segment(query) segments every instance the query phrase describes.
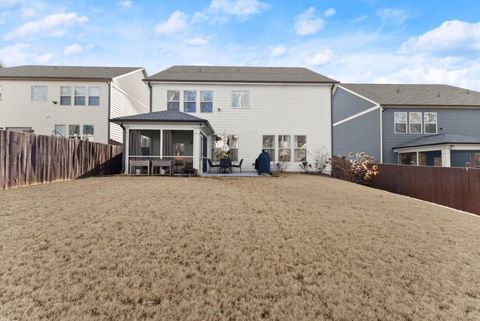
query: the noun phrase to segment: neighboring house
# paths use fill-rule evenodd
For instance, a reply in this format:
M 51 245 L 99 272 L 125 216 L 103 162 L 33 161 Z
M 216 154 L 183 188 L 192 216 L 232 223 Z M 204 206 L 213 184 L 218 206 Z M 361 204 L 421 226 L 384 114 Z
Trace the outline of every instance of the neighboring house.
M 25 131 L 46 135 L 55 135 L 104 143 L 113 142 L 122 142 L 122 129 L 117 125 L 109 122 L 109 118 L 148 112 L 149 96 L 149 89 L 143 81 L 146 75 L 145 70 L 139 67 L 88 67 L 66 66 L 30 66 L 0 68 L 0 128 L 11 130 Z
M 444 85 L 368 84 L 341 84 L 336 87 L 332 100 L 333 114 L 333 147 L 334 155 L 346 155 L 352 152 L 365 152 L 373 156 L 380 162 L 451 167 L 480 167 L 480 92 Z
M 243 168 L 252 170 L 254 162 L 262 149 L 266 149 L 274 163 L 280 163 L 289 171 L 299 171 L 301 162 L 305 161 L 314 162 L 318 154 L 323 153 L 331 155 L 331 91 L 336 81 L 304 68 L 263 67 L 174 66 L 145 79 L 151 89 L 151 113 L 143 115 L 113 119 L 112 121 L 123 126 L 128 140 L 126 144 L 126 171 L 130 170 L 131 161 L 165 159 L 175 161 L 177 171 L 188 163 L 201 173 L 207 170 L 207 159 L 219 160 L 226 150 L 233 161 L 240 162 L 243 158 Z

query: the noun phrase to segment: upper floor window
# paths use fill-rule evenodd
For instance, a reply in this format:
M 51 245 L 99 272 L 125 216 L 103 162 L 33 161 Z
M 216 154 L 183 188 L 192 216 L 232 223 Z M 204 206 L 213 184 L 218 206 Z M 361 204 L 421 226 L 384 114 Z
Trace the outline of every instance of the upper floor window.
M 176 90 L 168 90 L 167 93 L 167 109 L 173 111 L 179 111 L 180 101 L 180 91 Z
M 69 86 L 62 86 L 60 89 L 60 105 L 71 105 L 72 88 Z
M 294 136 L 294 161 L 297 162 L 303 162 L 307 160 L 307 137 L 304 135 L 298 135 Z
M 48 92 L 46 86 L 32 86 L 31 89 L 31 101 L 34 102 L 43 102 L 47 101 Z
M 89 97 L 88 100 L 88 105 L 91 106 L 99 106 L 100 100 L 100 88 L 98 87 L 89 87 L 88 92 Z
M 74 98 L 75 106 L 82 106 L 86 105 L 86 97 L 87 91 L 86 87 L 82 87 L 84 86 L 80 87 L 75 87 L 75 96 Z
M 213 92 L 211 91 L 200 91 L 200 111 L 203 112 L 207 112 L 211 113 L 213 109 Z
M 232 108 L 249 108 L 249 92 L 247 91 L 232 91 Z
M 410 112 L 409 115 L 409 133 L 412 134 L 421 134 L 422 132 L 422 112 Z
M 394 112 L 394 133 L 399 134 L 406 134 L 407 132 L 407 112 Z
M 196 112 L 196 91 L 194 90 L 185 90 L 184 93 L 184 112 Z
M 427 134 L 436 134 L 437 132 L 437 113 L 435 112 L 425 112 L 424 115 L 424 133 Z

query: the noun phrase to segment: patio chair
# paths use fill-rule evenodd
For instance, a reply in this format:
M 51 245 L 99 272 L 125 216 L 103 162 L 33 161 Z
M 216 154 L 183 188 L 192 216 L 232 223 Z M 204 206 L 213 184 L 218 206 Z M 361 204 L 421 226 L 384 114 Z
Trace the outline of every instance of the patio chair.
M 133 174 L 138 175 L 149 175 L 150 173 L 150 161 L 148 160 L 130 160 L 129 164 L 130 166 L 130 174 L 132 174 L 132 169 L 136 169 L 134 168 L 139 167 L 143 168 L 146 167 L 147 169 L 147 170 L 146 174 L 138 174 L 135 172 L 133 172 Z
M 220 169 L 220 164 L 218 164 L 214 165 L 211 159 L 207 159 L 209 167 L 210 168 L 215 168 L 215 167 Z
M 151 163 L 152 175 L 162 175 L 161 172 L 162 169 L 167 169 L 168 175 L 173 175 L 173 165 L 171 160 L 152 160 Z M 158 174 L 155 174 L 155 168 L 158 168 Z
M 238 164 L 234 164 L 232 163 L 231 167 L 235 168 L 239 168 L 241 173 L 242 173 L 242 164 L 244 159 L 241 159 L 239 163 Z

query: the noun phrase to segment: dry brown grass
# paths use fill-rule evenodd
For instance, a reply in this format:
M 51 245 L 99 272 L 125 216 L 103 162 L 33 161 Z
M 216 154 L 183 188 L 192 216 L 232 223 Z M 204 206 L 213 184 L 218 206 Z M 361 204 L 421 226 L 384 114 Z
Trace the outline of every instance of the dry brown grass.
M 4 191 L 0 191 L 0 320 L 367 320 L 480 320 L 480 219 L 425 203 L 333 179 L 299 175 L 290 175 L 277 178 L 145 178 L 129 177 L 96 178 Z

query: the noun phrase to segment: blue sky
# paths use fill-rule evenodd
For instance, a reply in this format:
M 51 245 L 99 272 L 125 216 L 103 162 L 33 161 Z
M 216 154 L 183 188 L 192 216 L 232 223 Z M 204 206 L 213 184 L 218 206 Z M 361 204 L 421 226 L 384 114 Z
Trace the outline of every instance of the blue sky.
M 150 75 L 174 64 L 293 66 L 304 66 L 344 82 L 371 82 L 446 83 L 480 90 L 480 1 L 456 1 L 312 0 L 294 0 L 284 1 L 262 0 L 145 1 L 133 0 L 89 1 L 85 0 L 55 1 L 0 0 L 0 60 L 8 66 L 23 64 L 42 64 L 144 66 Z

